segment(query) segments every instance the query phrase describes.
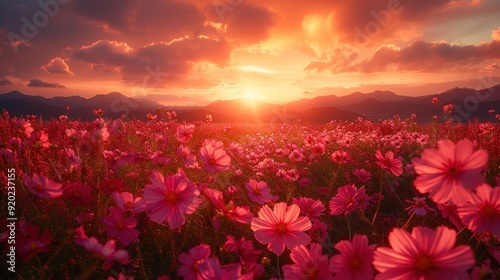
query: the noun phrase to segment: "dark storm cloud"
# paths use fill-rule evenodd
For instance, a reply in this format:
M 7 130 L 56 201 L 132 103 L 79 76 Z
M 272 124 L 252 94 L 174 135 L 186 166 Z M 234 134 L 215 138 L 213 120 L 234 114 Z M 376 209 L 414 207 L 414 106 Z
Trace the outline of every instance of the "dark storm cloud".
M 64 88 L 66 87 L 58 83 L 53 83 L 45 82 L 41 80 L 37 79 L 31 79 L 27 85 L 27 86 L 32 87 L 37 87 L 56 88 Z

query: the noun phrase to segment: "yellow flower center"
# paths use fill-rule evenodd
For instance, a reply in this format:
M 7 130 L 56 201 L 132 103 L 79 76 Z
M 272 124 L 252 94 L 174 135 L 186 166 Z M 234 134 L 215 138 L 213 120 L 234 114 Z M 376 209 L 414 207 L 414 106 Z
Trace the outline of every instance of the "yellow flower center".
M 31 242 L 30 245 L 30 250 L 35 250 L 39 247 L 38 246 L 35 242 Z
M 133 204 L 133 202 L 129 201 L 125 203 L 125 208 L 130 209 L 132 208 Z
M 33 188 L 38 191 L 40 191 L 44 190 L 43 186 L 39 184 L 36 184 Z

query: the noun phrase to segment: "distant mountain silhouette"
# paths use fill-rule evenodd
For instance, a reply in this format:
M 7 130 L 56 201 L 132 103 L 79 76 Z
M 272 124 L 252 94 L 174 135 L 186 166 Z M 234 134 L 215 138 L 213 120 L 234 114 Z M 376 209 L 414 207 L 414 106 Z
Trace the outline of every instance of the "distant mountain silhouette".
M 356 92 L 340 97 L 333 95 L 319 96 L 311 99 L 307 98 L 282 105 L 277 105 L 257 100 L 242 99 L 228 100 L 217 100 L 206 106 L 166 106 L 144 98 L 137 98 L 129 97 L 117 92 L 113 92 L 106 94 L 100 94 L 88 99 L 79 96 L 44 98 L 46 97 L 26 95 L 18 91 L 14 91 L 0 95 L 0 109 L 7 109 L 11 116 L 42 115 L 44 120 L 55 118 L 67 113 L 66 106 L 70 106 L 69 117 L 73 119 L 92 120 L 96 118 L 92 110 L 99 108 L 104 109 L 104 117 L 114 119 L 122 116 L 131 117 L 144 120 L 147 113 L 154 113 L 161 108 L 168 111 L 177 111 L 178 121 L 204 121 L 207 115 L 211 114 L 214 122 L 287 122 L 299 119 L 306 122 L 317 123 L 325 123 L 332 120 L 351 121 L 361 117 L 374 121 L 392 118 L 395 114 L 405 119 L 415 113 L 418 122 L 429 122 L 433 116 L 445 117 L 442 109 L 445 104 L 454 104 L 456 109 L 453 115 L 455 120 L 464 122 L 476 118 L 481 121 L 490 120 L 491 116 L 487 111 L 492 109 L 500 114 L 500 84 L 492 87 L 479 90 L 464 88 L 454 88 L 441 93 L 432 94 L 416 97 L 402 96 L 390 91 L 376 91 L 369 93 Z M 438 103 L 433 105 L 431 100 L 435 97 L 439 99 Z

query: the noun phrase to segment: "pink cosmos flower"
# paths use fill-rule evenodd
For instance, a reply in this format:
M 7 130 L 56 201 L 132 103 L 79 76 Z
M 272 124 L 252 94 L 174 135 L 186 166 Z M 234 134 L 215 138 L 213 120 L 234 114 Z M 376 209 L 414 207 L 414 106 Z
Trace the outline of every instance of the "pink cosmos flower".
M 342 164 L 347 163 L 350 161 L 352 161 L 352 159 L 348 152 L 344 151 L 334 151 L 330 156 L 331 161 L 336 163 L 338 164 Z
M 187 168 L 196 168 L 198 167 L 198 163 L 196 160 L 196 155 L 192 154 L 191 155 L 191 150 L 190 148 L 186 146 L 181 144 L 177 149 L 177 153 L 182 160 L 184 164 Z
M 328 257 L 322 254 L 322 246 L 317 243 L 310 243 L 310 249 L 303 245 L 300 245 L 293 248 L 290 254 L 290 257 L 295 264 L 291 264 L 283 265 L 283 270 L 285 279 L 294 279 L 292 280 L 309 279 L 314 280 L 333 279 L 331 273 L 328 269 Z
M 289 159 L 293 162 L 299 162 L 303 160 L 305 156 L 299 150 L 295 149 L 288 155 Z
M 243 236 L 239 241 L 229 234 L 225 243 L 223 246 L 224 251 L 231 253 L 237 253 L 240 257 L 240 262 L 243 264 L 248 264 L 255 263 L 258 259 L 262 251 L 254 249 L 252 241 L 246 240 Z
M 411 214 L 415 213 L 417 215 L 421 216 L 425 216 L 427 213 L 427 211 L 436 212 L 435 210 L 427 205 L 425 201 L 427 199 L 424 197 L 419 198 L 417 197 L 413 197 L 413 201 L 407 200 L 405 201 L 411 204 L 410 205 L 410 206 L 405 209 L 406 210 Z
M 217 257 L 213 257 L 201 262 L 198 266 L 200 274 L 204 280 L 233 280 L 231 279 L 240 280 L 253 280 L 254 278 L 253 272 L 249 272 L 243 275 L 242 274 L 242 268 L 240 264 L 233 264 L 221 265 Z
M 111 268 L 111 263 L 113 260 L 121 262 L 123 264 L 129 263 L 130 257 L 128 251 L 122 249 L 118 250 L 115 250 L 116 244 L 115 240 L 111 240 L 107 241 L 105 245 L 100 244 L 95 237 L 91 237 L 83 242 L 83 246 L 86 250 L 94 253 L 98 257 L 104 260 L 103 264 L 102 269 L 107 270 Z
M 453 104 L 447 104 L 443 106 L 443 110 L 445 113 L 449 113 L 449 114 L 453 112 L 454 108 Z
M 101 221 L 106 227 L 106 231 L 108 236 L 113 237 L 117 237 L 122 244 L 126 246 L 133 242 L 138 242 L 139 230 L 138 232 L 135 228 L 137 224 L 137 219 L 133 217 L 123 217 L 123 212 L 120 208 L 116 207 L 112 209 L 111 216 L 102 217 Z
M 415 179 L 414 184 L 417 190 L 422 193 L 429 193 L 429 197 L 437 203 L 446 203 L 450 201 L 457 205 L 465 204 L 470 198 L 470 190 L 477 188 L 480 184 L 484 183 L 484 178 L 480 172 L 485 167 L 488 160 L 488 156 L 487 152 L 483 150 L 473 151 L 474 144 L 469 140 L 464 139 L 455 144 L 449 140 L 440 140 L 437 144 L 438 149 L 425 149 L 422 153 L 421 158 L 416 158 L 412 161 L 415 171 L 419 176 Z
M 309 229 L 308 234 L 313 242 L 317 242 L 321 243 L 326 242 L 327 238 L 328 238 L 327 225 L 326 223 L 318 221 L 316 221 L 312 223 L 312 227 Z
M 23 180 L 25 184 L 31 192 L 41 197 L 48 198 L 53 198 L 61 196 L 63 193 L 62 184 L 50 180 L 46 177 L 35 173 L 31 177 L 25 174 L 23 176 Z
M 305 217 L 299 217 L 300 212 L 300 208 L 296 205 L 287 206 L 285 202 L 274 204 L 274 208 L 272 211 L 268 205 L 264 205 L 258 212 L 258 218 L 254 217 L 251 223 L 251 228 L 254 232 L 255 237 L 261 244 L 268 244 L 266 248 L 280 256 L 284 252 L 285 246 L 290 250 L 299 245 L 305 245 L 309 243 L 311 239 L 304 231 L 310 230 L 312 224 L 309 218 Z
M 134 198 L 133 194 L 128 192 L 124 192 L 118 193 L 119 192 L 114 192 L 113 191 L 112 196 L 117 206 L 124 211 L 131 211 L 134 213 L 140 213 L 144 211 L 145 211 L 147 205 L 143 198 L 139 197 Z
M 371 174 L 363 169 L 355 169 L 353 173 L 360 181 L 364 183 L 368 182 L 371 178 Z
M 382 168 L 385 169 L 389 170 L 394 176 L 399 176 L 401 175 L 403 170 L 402 168 L 402 164 L 401 160 L 397 159 L 394 158 L 394 153 L 391 151 L 386 152 L 384 155 L 379 151 L 377 151 L 375 156 L 377 160 L 376 164 Z
M 336 274 L 334 278 L 340 280 L 373 279 L 373 271 L 372 266 L 373 256 L 376 245 L 368 245 L 368 238 L 364 235 L 355 234 L 351 242 L 346 240 L 342 240 L 335 245 L 335 249 L 339 250 L 340 254 L 331 257 L 329 267 L 330 271 Z
M 358 189 L 353 185 L 346 185 L 346 186 L 339 188 L 337 195 L 330 200 L 330 209 L 332 215 L 346 215 L 353 211 L 357 209 L 364 208 L 369 199 L 365 192 L 364 186 Z
M 227 155 L 224 149 L 215 147 L 210 144 L 207 144 L 200 148 L 199 156 L 201 161 L 203 162 L 203 167 L 209 172 L 216 173 L 214 172 L 223 171 L 229 169 L 231 160 L 231 156 Z
M 193 125 L 181 125 L 177 127 L 175 136 L 179 142 L 184 143 L 188 142 L 192 137 L 195 129 L 195 126 Z
M 457 210 L 457 206 L 452 204 L 437 204 L 437 206 L 440 211 L 443 218 L 447 218 L 450 220 L 457 230 L 461 230 L 463 226 L 463 224 L 458 214 Z
M 199 271 L 198 265 L 206 260 L 210 257 L 211 251 L 210 246 L 205 244 L 201 244 L 190 249 L 188 253 L 181 253 L 178 257 L 180 264 L 178 275 L 183 276 L 187 280 L 202 280 L 203 278 Z
M 264 204 L 270 201 L 274 197 L 271 195 L 271 191 L 267 184 L 263 181 L 256 182 L 258 181 L 251 179 L 250 178 L 249 182 L 245 183 L 246 188 L 248 191 L 249 195 L 252 200 L 253 201 L 260 204 Z
M 373 265 L 380 272 L 375 279 L 469 279 L 468 270 L 474 266 L 475 262 L 473 252 L 469 246 L 461 245 L 454 248 L 457 232 L 444 226 L 440 226 L 435 230 L 425 227 L 418 226 L 413 229 L 411 235 L 406 231 L 395 227 L 389 235 L 389 241 L 392 248 L 382 247 L 378 247 L 375 252 Z
M 225 206 L 222 192 L 205 186 L 201 188 L 201 192 L 211 203 L 213 205 L 219 210 L 221 214 L 229 219 L 234 220 L 241 223 L 247 224 L 251 222 L 253 215 L 250 211 L 250 207 L 246 206 L 236 206 L 232 200 Z
M 488 231 L 495 235 L 500 236 L 500 187 L 493 188 L 485 183 L 477 187 L 475 195 L 473 193 L 473 199 L 468 203 L 462 206 L 457 207 L 458 214 L 462 220 L 463 223 L 466 224 L 469 229 L 475 233 L 481 233 Z
M 292 199 L 293 203 L 299 206 L 301 210 L 301 214 L 303 214 L 310 218 L 313 221 L 319 221 L 320 216 L 324 215 L 323 211 L 327 210 L 320 200 L 315 200 L 311 198 L 301 197 L 299 198 L 294 198 Z
M 15 126 L 26 138 L 30 138 L 32 133 L 34 130 L 29 121 L 22 118 L 21 118 L 16 122 Z
M 147 204 L 148 215 L 152 222 L 162 223 L 166 221 L 171 229 L 176 229 L 185 223 L 185 214 L 190 214 L 194 213 L 199 205 L 202 201 L 198 198 L 199 192 L 197 188 L 183 176 L 179 174 L 172 175 L 165 178 L 158 170 L 153 170 L 149 180 L 153 183 L 145 187 L 143 196 Z
M 36 256 L 37 254 L 49 252 L 50 250 L 50 244 L 52 238 L 48 229 L 45 229 L 41 236 L 39 235 L 40 227 L 35 225 L 26 225 L 26 231 L 27 229 L 26 235 L 22 234 L 18 234 L 16 241 L 16 250 L 18 254 L 18 258 L 25 262 Z
M 311 149 L 314 154 L 314 155 L 319 156 L 323 155 L 325 152 L 325 148 L 324 144 L 320 143 L 317 143 L 313 145 Z

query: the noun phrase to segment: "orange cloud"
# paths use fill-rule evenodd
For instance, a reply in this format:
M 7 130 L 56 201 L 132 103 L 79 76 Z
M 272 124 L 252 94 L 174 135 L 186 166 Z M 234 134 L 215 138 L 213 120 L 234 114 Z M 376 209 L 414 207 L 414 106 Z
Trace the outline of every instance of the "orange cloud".
M 44 65 L 40 68 L 43 70 L 47 73 L 50 74 L 61 74 L 74 75 L 74 74 L 70 69 L 68 65 L 65 61 L 65 60 L 59 57 L 57 57 L 50 60 L 47 65 Z

